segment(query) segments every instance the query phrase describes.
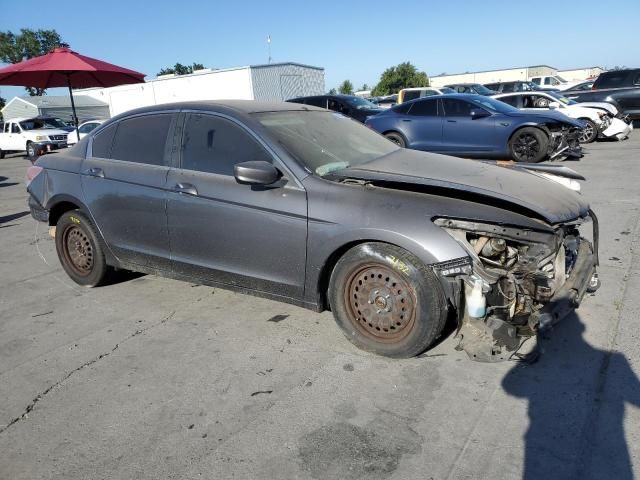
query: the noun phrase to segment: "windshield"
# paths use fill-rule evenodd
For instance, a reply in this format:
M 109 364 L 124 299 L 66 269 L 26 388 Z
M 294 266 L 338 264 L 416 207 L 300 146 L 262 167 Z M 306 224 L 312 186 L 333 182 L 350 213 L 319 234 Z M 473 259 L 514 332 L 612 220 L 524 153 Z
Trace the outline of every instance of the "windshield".
M 359 110 L 366 109 L 379 109 L 378 105 L 376 105 L 368 100 L 360 97 L 351 97 L 346 100 L 349 105 Z
M 20 122 L 20 125 L 23 130 L 46 129 L 49 128 L 49 129 L 56 128 L 56 129 L 65 128 L 66 126 L 61 120 L 54 118 L 34 118 L 36 119 L 31 119 Z
M 485 95 L 490 95 L 496 93 L 483 85 L 481 84 L 475 84 L 474 83 L 473 88 L 478 94 Z
M 483 97 L 473 98 L 474 102 L 494 112 L 503 113 L 510 113 L 519 112 L 518 109 L 508 104 L 498 100 L 491 98 Z
M 572 105 L 577 104 L 577 102 L 566 97 L 556 92 L 551 91 L 546 93 L 548 93 L 548 94 L 556 99 L 560 102 L 566 105 Z
M 360 165 L 398 150 L 398 146 L 356 121 L 337 113 L 312 111 L 286 111 L 284 112 L 271 112 L 254 114 L 257 119 L 268 131 L 271 137 L 309 170 L 320 176 L 324 176 L 332 172 L 346 168 Z

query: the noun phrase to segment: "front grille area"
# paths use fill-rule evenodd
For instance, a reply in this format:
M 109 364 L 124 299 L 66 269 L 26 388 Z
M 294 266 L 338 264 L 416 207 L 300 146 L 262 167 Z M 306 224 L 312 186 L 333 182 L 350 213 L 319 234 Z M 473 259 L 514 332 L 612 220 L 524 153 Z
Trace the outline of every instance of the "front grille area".
M 49 138 L 53 141 L 66 141 L 67 139 L 67 135 L 50 135 Z

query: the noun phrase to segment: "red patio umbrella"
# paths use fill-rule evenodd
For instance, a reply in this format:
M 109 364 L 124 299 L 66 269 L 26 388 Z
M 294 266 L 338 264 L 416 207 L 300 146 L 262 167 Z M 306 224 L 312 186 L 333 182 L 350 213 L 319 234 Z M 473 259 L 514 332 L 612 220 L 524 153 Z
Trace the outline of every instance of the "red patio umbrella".
M 47 54 L 37 57 L 0 69 L 0 85 L 6 85 L 42 88 L 68 87 L 70 94 L 74 126 L 78 126 L 76 111 L 73 96 L 72 88 L 108 87 L 126 84 L 143 83 L 145 74 L 114 65 L 109 63 L 79 54 L 65 47 L 60 47 Z

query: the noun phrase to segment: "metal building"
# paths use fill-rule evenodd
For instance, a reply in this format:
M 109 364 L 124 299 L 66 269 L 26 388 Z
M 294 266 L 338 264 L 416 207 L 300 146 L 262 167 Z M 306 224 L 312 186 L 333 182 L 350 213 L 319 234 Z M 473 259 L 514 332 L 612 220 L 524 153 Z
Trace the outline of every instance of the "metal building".
M 274 101 L 282 101 L 298 96 L 317 95 L 325 93 L 324 68 L 294 63 L 274 63 L 215 70 L 209 69 L 199 70 L 189 75 L 164 75 L 144 83 L 106 88 L 78 90 L 74 98 L 85 96 L 101 100 L 106 103 L 112 116 L 139 107 L 180 101 L 238 99 Z
M 72 110 L 69 96 L 25 96 L 15 97 L 8 101 L 5 107 L 1 110 L 4 120 L 9 120 L 15 118 L 26 118 L 40 116 L 50 116 L 60 118 L 65 121 L 72 120 Z M 108 104 L 98 99 L 85 96 L 74 96 L 75 104 L 78 117 L 81 122 L 85 120 L 100 118 L 109 118 L 110 114 Z

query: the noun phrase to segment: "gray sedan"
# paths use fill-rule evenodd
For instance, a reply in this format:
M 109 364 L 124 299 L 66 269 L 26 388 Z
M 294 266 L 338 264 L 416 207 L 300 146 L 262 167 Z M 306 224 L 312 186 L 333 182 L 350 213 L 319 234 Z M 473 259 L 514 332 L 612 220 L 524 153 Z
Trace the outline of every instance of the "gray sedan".
M 128 269 L 232 289 L 299 305 L 318 311 L 330 308 L 348 339 L 361 348 L 391 357 L 409 357 L 422 353 L 442 334 L 449 319 L 457 323 L 461 345 L 473 360 L 501 361 L 517 354 L 524 341 L 577 306 L 588 288 L 596 288 L 597 231 L 594 227 L 595 247 L 580 234 L 580 225 L 597 220 L 584 199 L 569 188 L 577 175 L 564 167 L 503 166 L 403 149 L 362 125 L 338 113 L 300 104 L 229 101 L 161 105 L 128 112 L 103 124 L 68 151 L 39 159 L 27 174 L 32 216 L 55 227 L 56 248 L 63 268 L 77 284 L 93 287 L 102 284 L 114 269 Z

